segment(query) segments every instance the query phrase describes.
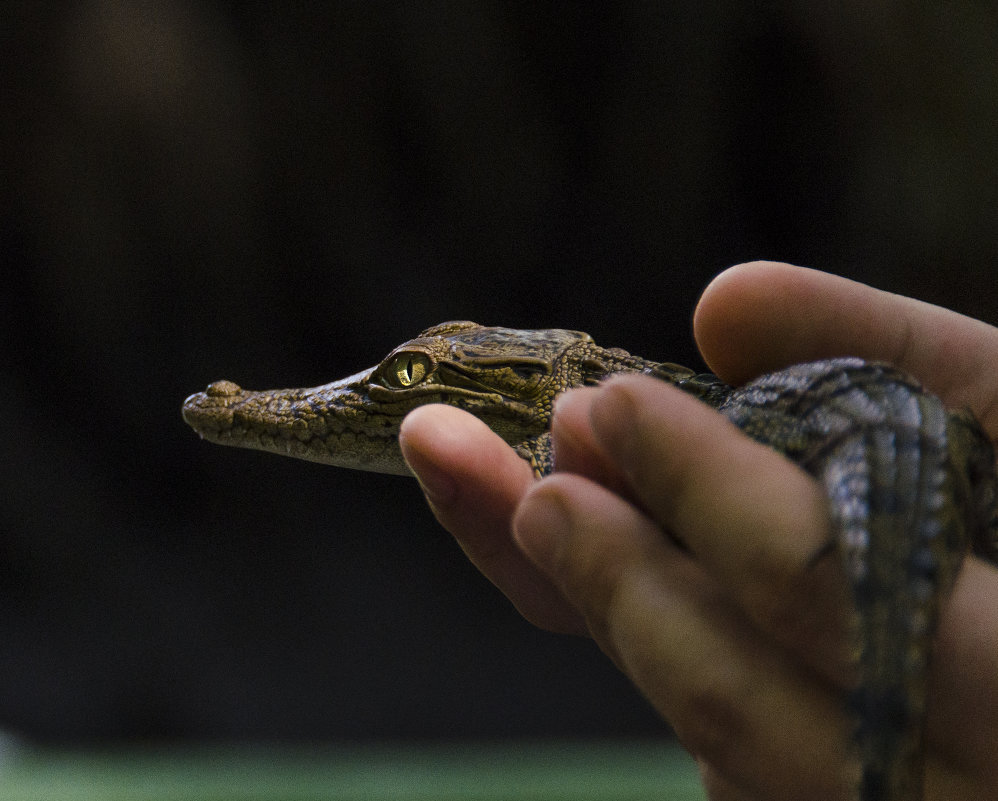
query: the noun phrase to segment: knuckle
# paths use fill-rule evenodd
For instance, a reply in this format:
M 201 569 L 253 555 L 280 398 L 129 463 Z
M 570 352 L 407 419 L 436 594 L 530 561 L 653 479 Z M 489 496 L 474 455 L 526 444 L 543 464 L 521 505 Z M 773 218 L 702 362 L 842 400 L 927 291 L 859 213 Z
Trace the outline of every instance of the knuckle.
M 740 691 L 738 678 L 723 670 L 715 670 L 701 682 L 700 686 L 691 691 L 674 725 L 685 746 L 693 753 L 702 764 L 706 764 L 726 775 L 730 768 L 737 764 L 746 747 L 747 723 L 741 706 L 737 701 Z
M 853 615 L 850 594 L 838 561 L 830 551 L 831 558 L 780 567 L 770 564 L 769 568 L 756 571 L 754 580 L 744 588 L 742 603 L 749 617 L 762 634 L 801 656 L 805 662 L 836 682 L 849 681 L 852 659 L 850 646 Z
M 801 633 L 802 620 L 801 589 L 795 582 L 784 576 L 760 582 L 751 588 L 746 604 L 751 616 L 762 631 L 777 641 L 783 643 L 793 642 Z

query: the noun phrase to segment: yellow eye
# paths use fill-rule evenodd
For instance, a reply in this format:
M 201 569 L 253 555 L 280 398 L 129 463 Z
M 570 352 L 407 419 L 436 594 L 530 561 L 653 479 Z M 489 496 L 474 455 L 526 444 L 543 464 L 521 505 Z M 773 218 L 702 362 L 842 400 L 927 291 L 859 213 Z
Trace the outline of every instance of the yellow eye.
M 422 381 L 428 375 L 430 363 L 427 357 L 418 353 L 404 353 L 397 356 L 390 365 L 389 378 L 394 383 L 402 387 L 410 387 Z

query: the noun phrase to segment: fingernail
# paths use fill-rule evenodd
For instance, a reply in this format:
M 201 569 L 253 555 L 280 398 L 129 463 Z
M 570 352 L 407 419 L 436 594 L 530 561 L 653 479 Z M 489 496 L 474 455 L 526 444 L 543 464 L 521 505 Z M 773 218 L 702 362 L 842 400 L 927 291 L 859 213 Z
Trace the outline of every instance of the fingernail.
M 513 532 L 515 540 L 531 560 L 542 566 L 556 563 L 563 548 L 570 531 L 570 516 L 560 499 L 551 493 L 545 492 L 535 492 L 526 499 L 514 519 Z
M 602 446 L 606 448 L 612 455 L 630 449 L 634 436 L 634 422 L 636 415 L 636 408 L 630 393 L 624 388 L 615 385 L 611 382 L 601 391 L 593 401 L 590 413 L 594 433 Z
M 450 504 L 458 494 L 458 484 L 449 473 L 434 462 L 430 456 L 413 445 L 409 444 L 404 450 L 404 455 L 407 463 L 412 471 L 429 503 L 436 508 Z
M 571 389 L 556 396 L 553 402 L 553 415 L 556 417 L 567 410 L 577 407 L 581 409 L 591 401 L 591 393 L 597 391 L 594 387 L 581 388 Z

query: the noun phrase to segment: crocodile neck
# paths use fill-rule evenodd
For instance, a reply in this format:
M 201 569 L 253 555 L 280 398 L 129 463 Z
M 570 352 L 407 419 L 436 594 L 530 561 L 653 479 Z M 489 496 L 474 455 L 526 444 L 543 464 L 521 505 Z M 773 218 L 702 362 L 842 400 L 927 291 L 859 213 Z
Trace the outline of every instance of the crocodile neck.
M 571 388 L 599 383 L 617 372 L 643 372 L 671 382 L 715 404 L 727 388 L 711 376 L 701 376 L 679 365 L 649 361 L 615 348 L 601 348 L 586 333 L 561 329 L 525 330 L 483 326 L 463 320 L 434 326 L 396 348 L 377 366 L 340 380 L 310 388 L 253 391 L 243 389 L 231 381 L 216 381 L 183 402 L 183 417 L 204 439 L 221 444 L 257 449 L 316 462 L 369 471 L 411 475 L 398 446 L 398 432 L 405 414 L 422 404 L 441 403 L 460 408 L 477 416 L 529 461 L 539 475 L 550 471 L 552 464 L 548 431 L 555 397 Z

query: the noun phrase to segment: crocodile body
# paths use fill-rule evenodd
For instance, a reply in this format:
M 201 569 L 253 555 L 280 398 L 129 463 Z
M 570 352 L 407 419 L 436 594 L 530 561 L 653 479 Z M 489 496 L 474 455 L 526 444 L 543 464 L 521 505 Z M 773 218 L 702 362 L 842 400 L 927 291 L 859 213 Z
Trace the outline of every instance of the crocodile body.
M 343 380 L 312 388 L 254 392 L 222 380 L 184 401 L 183 418 L 207 440 L 358 469 L 409 475 L 397 443 L 403 416 L 418 405 L 443 402 L 475 414 L 515 449 L 541 477 L 554 469 L 549 427 L 554 397 L 569 388 L 599 383 L 617 372 L 645 373 L 678 386 L 719 411 L 750 436 L 786 455 L 815 477 L 827 493 L 834 537 L 830 546 L 839 552 L 854 598 L 854 626 L 859 685 L 847 700 L 856 719 L 855 745 L 863 772 L 856 796 L 864 801 L 909 801 L 922 798 L 922 727 L 926 709 L 928 664 L 938 612 L 969 549 L 998 562 L 994 456 L 991 443 L 969 413 L 949 411 L 908 376 L 890 366 L 847 357 L 813 362 L 767 374 L 738 389 L 675 364 L 648 361 L 616 348 L 602 348 L 583 332 L 554 329 L 527 331 L 452 321 L 429 329 L 392 351 L 379 365 Z

